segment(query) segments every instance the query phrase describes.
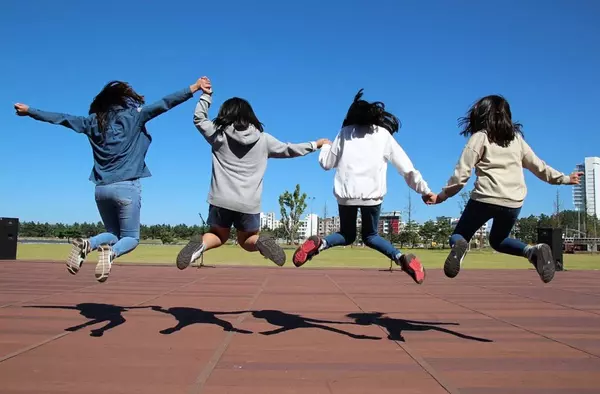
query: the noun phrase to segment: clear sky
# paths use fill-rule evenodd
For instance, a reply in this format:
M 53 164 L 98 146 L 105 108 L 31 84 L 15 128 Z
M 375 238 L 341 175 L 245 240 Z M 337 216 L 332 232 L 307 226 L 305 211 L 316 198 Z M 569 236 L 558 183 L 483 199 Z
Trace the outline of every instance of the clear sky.
M 212 79 L 214 92 L 213 118 L 223 100 L 235 95 L 249 100 L 269 133 L 284 141 L 301 142 L 323 137 L 334 138 L 356 91 L 364 87 L 366 100 L 382 100 L 404 125 L 395 137 L 436 192 L 450 175 L 466 139 L 458 135 L 457 119 L 482 95 L 500 93 L 510 101 L 515 119 L 523 123 L 526 139 L 541 158 L 567 174 L 587 156 L 600 156 L 600 133 L 596 120 L 600 106 L 600 1 L 584 1 L 411 1 L 387 0 L 372 2 L 351 0 L 261 1 L 127 1 L 31 0 L 25 3 L 4 2 L 0 16 L 0 216 L 13 216 L 26 220 L 66 222 L 99 220 L 93 196 L 95 188 L 88 178 L 93 164 L 88 139 L 65 128 L 15 116 L 11 105 L 19 101 L 44 110 L 86 115 L 92 97 L 111 79 L 126 80 L 150 102 L 184 87 L 205 74 Z M 147 124 L 154 139 L 146 159 L 153 176 L 143 181 L 142 223 L 198 223 L 198 211 L 206 217 L 211 167 L 211 150 L 193 126 L 191 117 L 198 96 Z M 315 153 L 303 158 L 270 161 L 264 183 L 263 211 L 278 211 L 277 195 L 298 183 L 314 199 L 313 210 L 321 215 L 326 202 L 330 216 L 337 211 L 332 193 L 334 173 L 321 170 Z M 527 172 L 529 193 L 521 215 L 551 213 L 557 189 L 566 208 L 572 208 L 571 187 L 546 185 Z M 405 210 L 409 188 L 390 165 L 384 210 Z M 458 216 L 458 196 L 437 207 L 426 207 L 413 191 L 416 219 L 420 221 L 441 215 Z

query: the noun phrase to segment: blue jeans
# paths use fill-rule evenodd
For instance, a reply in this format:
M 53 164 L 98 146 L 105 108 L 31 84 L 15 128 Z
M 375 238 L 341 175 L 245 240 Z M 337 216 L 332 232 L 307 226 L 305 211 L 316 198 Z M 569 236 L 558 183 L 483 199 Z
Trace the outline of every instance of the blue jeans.
M 524 252 L 527 245 L 521 241 L 513 238 L 508 238 L 515 224 L 521 209 L 522 208 L 512 208 L 480 202 L 470 199 L 450 239 L 450 246 L 453 246 L 460 239 L 465 240 L 469 242 L 478 229 L 489 220 L 493 218 L 493 222 L 489 238 L 490 245 L 497 251 L 503 253 L 516 256 L 524 256 Z
M 401 252 L 393 247 L 393 245 L 387 240 L 378 235 L 378 225 L 381 205 L 373 206 L 345 206 L 339 205 L 340 225 L 340 232 L 325 236 L 326 248 L 343 245 L 350 245 L 355 241 L 357 233 L 356 222 L 358 209 L 360 208 L 362 219 L 362 238 L 365 245 L 380 252 L 392 260 L 394 260 Z
M 98 235 L 90 239 L 90 245 L 93 250 L 97 248 L 101 245 L 112 245 L 113 251 L 116 257 L 128 253 L 137 247 L 139 243 L 140 231 L 141 187 L 140 179 L 130 181 L 124 181 L 106 185 L 97 185 L 95 191 L 95 197 L 98 209 L 107 232 Z

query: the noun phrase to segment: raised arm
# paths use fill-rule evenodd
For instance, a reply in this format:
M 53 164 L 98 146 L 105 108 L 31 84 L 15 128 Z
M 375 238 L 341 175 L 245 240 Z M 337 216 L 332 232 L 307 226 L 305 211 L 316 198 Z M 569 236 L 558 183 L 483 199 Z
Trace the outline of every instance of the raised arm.
M 193 121 L 195 126 L 208 142 L 212 144 L 212 142 L 216 133 L 216 127 L 212 121 L 208 117 L 208 110 L 212 102 L 212 95 L 203 92 L 196 106 L 194 113 Z
M 137 109 L 140 114 L 140 122 L 145 123 L 162 114 L 193 97 L 193 94 L 200 89 L 200 84 L 201 78 L 198 81 L 188 87 L 166 96 L 163 98 L 151 104 L 143 106 Z
M 450 178 L 447 183 L 443 188 L 441 193 L 438 194 L 439 202 L 441 202 L 457 194 L 466 184 L 470 178 L 474 167 L 480 158 L 483 147 L 484 139 L 488 137 L 483 133 L 475 133 L 469 140 L 465 146 Z
M 270 134 L 265 133 L 267 145 L 268 155 L 269 158 L 292 158 L 306 155 L 323 146 L 317 143 L 322 140 L 297 144 L 289 143 L 284 143 L 278 140 Z
M 21 103 L 18 103 L 14 106 L 18 116 L 28 116 L 36 120 L 66 127 L 71 129 L 78 133 L 89 134 L 90 124 L 90 117 L 77 116 L 61 113 L 48 112 L 33 108 Z
M 412 162 L 405 152 L 395 139 L 390 134 L 389 150 L 386 158 L 397 170 L 403 177 L 410 188 L 420 195 L 427 195 L 431 193 L 431 191 L 428 185 L 423 178 L 420 172 L 416 170 Z
M 541 180 L 550 184 L 556 185 L 563 184 L 571 184 L 571 177 L 556 170 L 548 165 L 537 156 L 526 142 L 522 138 L 521 140 L 523 148 L 522 166 L 530 171 Z
M 332 169 L 336 167 L 339 161 L 339 157 L 342 149 L 341 144 L 343 141 L 339 133 L 334 140 L 332 144 L 324 144 L 321 149 L 319 156 L 319 163 L 322 168 L 327 171 Z

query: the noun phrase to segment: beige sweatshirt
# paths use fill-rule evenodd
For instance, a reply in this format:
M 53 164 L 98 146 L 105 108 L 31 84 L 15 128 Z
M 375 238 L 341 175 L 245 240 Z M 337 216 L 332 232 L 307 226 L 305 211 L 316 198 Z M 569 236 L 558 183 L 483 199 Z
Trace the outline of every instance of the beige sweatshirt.
M 527 169 L 540 179 L 551 184 L 570 184 L 570 177 L 554 169 L 538 158 L 519 133 L 508 147 L 502 147 L 489 141 L 485 130 L 473 134 L 468 141 L 454 170 L 453 174 L 439 196 L 444 199 L 455 195 L 467 184 L 474 166 L 477 178 L 471 195 L 472 199 L 481 202 L 513 208 L 518 208 L 522 206 L 527 193 L 524 177 L 523 168 Z

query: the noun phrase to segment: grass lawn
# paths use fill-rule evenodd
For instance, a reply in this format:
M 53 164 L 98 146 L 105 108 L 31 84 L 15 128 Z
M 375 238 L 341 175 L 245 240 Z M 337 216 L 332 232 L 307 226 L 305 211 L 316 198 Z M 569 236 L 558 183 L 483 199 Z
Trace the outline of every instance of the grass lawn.
M 329 249 L 313 259 L 307 266 L 326 267 L 383 268 L 389 267 L 389 260 L 382 255 L 368 248 L 340 248 Z M 209 251 L 205 254 L 204 264 L 209 265 L 245 264 L 259 266 L 275 266 L 272 262 L 263 258 L 259 253 L 249 253 L 237 246 L 226 245 L 220 248 Z M 527 269 L 531 267 L 525 259 L 501 254 L 490 251 L 471 251 L 465 260 L 463 268 L 512 269 Z M 120 258 L 118 263 L 137 263 L 174 264 L 176 256 L 183 245 L 149 245 L 143 244 L 131 253 Z M 18 260 L 64 260 L 70 249 L 70 245 L 64 244 L 18 244 Z M 575 270 L 600 269 L 600 255 L 578 254 L 572 255 L 564 254 L 565 268 Z M 419 256 L 426 268 L 441 268 L 449 250 L 412 250 L 405 249 L 404 252 L 412 252 Z M 286 249 L 287 257 L 286 267 L 294 267 L 291 262 L 293 249 Z M 88 261 L 96 261 L 96 252 L 89 256 Z

